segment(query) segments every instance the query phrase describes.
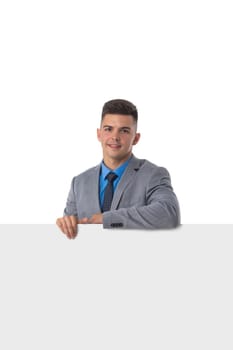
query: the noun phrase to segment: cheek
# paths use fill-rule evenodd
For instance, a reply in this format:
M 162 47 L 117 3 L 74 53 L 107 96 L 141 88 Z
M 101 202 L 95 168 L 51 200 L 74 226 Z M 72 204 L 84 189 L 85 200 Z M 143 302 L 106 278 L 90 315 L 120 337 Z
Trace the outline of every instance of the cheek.
M 134 138 L 125 138 L 124 142 L 125 144 L 126 145 L 131 146 L 133 144 L 134 140 Z
M 106 135 L 101 135 L 100 141 L 102 144 L 106 143 L 106 142 L 108 138 L 107 139 Z

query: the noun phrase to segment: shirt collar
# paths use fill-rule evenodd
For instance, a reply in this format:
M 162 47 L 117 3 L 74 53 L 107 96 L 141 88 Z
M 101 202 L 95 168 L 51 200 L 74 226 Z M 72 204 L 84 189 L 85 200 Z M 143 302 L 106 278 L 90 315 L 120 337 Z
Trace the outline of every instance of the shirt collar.
M 117 168 L 113 170 L 109 169 L 104 163 L 104 161 L 102 161 L 101 166 L 101 175 L 103 179 L 105 179 L 107 175 L 111 172 L 115 173 L 120 178 L 124 171 L 128 165 L 132 157 L 132 155 L 130 158 Z

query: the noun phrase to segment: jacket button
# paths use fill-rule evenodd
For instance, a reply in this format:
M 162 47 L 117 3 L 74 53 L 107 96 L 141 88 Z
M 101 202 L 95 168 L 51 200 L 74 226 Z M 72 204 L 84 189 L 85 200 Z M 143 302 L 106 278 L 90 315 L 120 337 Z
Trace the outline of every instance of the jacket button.
M 111 227 L 123 227 L 123 223 L 113 223 L 112 222 Z

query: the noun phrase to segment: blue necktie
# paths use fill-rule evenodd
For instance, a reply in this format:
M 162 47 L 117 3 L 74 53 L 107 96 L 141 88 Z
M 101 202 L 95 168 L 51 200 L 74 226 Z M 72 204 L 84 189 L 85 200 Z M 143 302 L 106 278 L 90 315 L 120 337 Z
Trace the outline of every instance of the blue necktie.
M 105 190 L 103 203 L 102 212 L 108 211 L 110 210 L 113 196 L 113 184 L 114 180 L 119 176 L 114 173 L 110 172 L 106 177 L 108 181 L 108 183 Z

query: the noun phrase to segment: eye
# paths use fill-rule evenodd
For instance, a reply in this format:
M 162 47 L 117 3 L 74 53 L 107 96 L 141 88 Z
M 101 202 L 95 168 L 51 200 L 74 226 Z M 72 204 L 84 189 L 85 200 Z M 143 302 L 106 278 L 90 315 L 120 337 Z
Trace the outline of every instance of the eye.
M 110 127 L 104 127 L 104 131 L 107 132 L 109 132 L 113 129 Z
M 122 130 L 119 132 L 124 133 L 130 134 L 129 133 L 129 129 L 125 128 L 122 128 L 124 129 L 120 129 Z

